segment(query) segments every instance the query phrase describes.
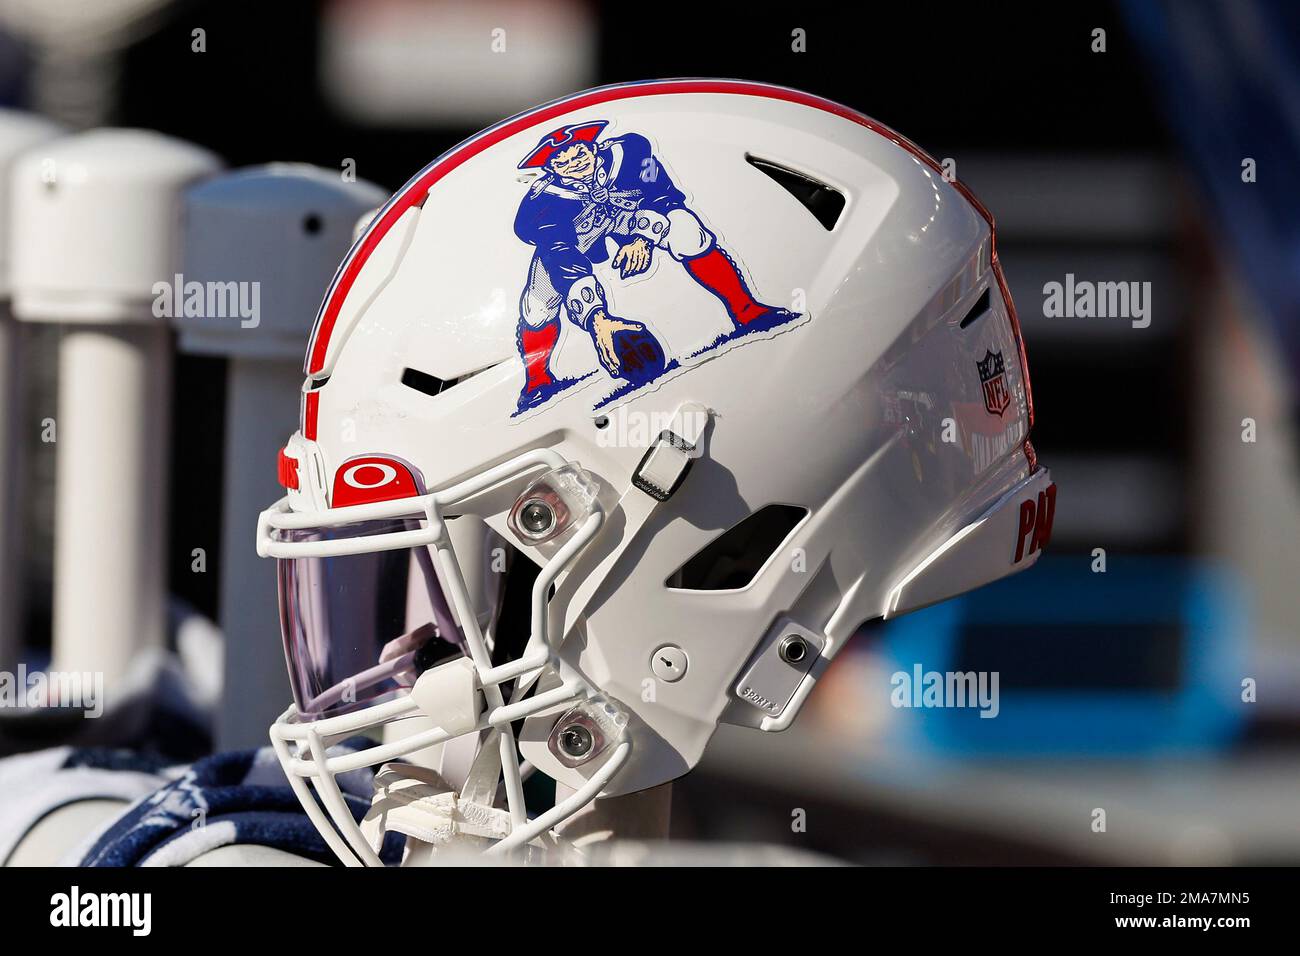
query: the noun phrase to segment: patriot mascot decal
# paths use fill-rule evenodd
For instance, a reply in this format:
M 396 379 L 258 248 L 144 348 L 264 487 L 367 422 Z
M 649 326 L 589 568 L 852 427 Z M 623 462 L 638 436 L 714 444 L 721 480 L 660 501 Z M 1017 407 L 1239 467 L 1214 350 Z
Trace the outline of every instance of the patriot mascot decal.
M 756 300 L 733 258 L 691 208 L 644 136 L 632 133 L 597 141 L 607 122 L 596 120 L 566 126 L 545 136 L 519 164 L 521 170 L 542 170 L 521 201 L 515 220 L 515 235 L 535 249 L 520 303 L 518 345 L 526 373 L 516 415 L 532 410 L 600 370 L 573 379 L 554 375 L 551 360 L 559 341 L 563 318 L 591 337 L 601 368 L 617 385 L 596 407 L 654 382 L 683 363 L 745 336 L 791 324 L 803 316 Z M 667 255 L 681 266 L 694 282 L 718 299 L 733 327 L 703 348 L 679 358 L 669 357 L 645 320 L 612 314 L 594 265 L 608 262 L 610 273 L 623 281 L 646 273 L 656 257 Z

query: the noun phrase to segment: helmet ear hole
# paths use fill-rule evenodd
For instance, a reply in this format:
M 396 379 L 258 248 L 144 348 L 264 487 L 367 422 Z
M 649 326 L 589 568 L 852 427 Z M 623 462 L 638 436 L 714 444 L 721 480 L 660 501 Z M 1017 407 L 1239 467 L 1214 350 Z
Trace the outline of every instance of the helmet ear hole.
M 746 517 L 711 542 L 681 566 L 666 582 L 667 587 L 685 590 L 710 591 L 735 590 L 748 586 L 809 512 L 807 508 L 771 503 Z

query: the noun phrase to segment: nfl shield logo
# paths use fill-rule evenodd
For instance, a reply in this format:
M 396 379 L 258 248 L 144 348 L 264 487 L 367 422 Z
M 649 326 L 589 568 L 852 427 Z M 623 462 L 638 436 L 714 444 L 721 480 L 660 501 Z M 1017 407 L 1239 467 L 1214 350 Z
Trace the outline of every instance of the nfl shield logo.
M 1001 416 L 1010 405 L 1010 395 L 1006 384 L 1004 362 L 1001 352 L 986 351 L 985 360 L 976 362 L 982 385 L 985 407 L 990 414 Z

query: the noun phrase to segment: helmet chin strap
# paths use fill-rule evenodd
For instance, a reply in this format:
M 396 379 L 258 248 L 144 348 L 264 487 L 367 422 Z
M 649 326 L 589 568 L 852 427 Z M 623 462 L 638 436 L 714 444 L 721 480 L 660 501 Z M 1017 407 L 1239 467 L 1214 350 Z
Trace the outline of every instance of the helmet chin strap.
M 484 807 L 491 808 L 495 805 L 502 768 L 500 749 L 500 730 L 494 729 L 482 733 L 480 747 L 460 792 L 460 800 Z
M 377 853 L 386 832 L 401 832 L 407 839 L 403 866 L 438 865 L 478 858 L 483 850 L 510 835 L 513 827 L 509 811 L 497 805 L 502 765 L 499 729 L 480 733 L 478 752 L 459 791 L 434 769 L 409 763 L 384 764 L 375 779 L 375 795 L 360 828 Z M 559 849 L 560 845 L 548 832 L 535 839 L 528 852 Z
M 496 627 L 500 598 L 500 574 L 489 572 L 489 551 L 498 542 L 505 541 L 476 516 L 464 515 L 448 525 L 447 531 L 461 560 L 467 588 L 490 649 Z M 481 735 L 466 734 L 406 755 L 404 761 L 434 770 L 452 789 L 463 792 L 475 760 L 481 752 Z M 440 633 L 451 637 L 459 634 L 459 628 L 449 624 L 451 616 L 441 585 L 433 586 L 437 580 L 435 568 L 427 549 L 418 549 L 415 555 L 424 587 L 413 587 L 408 595 L 408 621 L 435 619 Z M 387 724 L 381 729 L 384 743 L 391 743 L 411 734 L 436 729 L 437 721 L 421 716 Z

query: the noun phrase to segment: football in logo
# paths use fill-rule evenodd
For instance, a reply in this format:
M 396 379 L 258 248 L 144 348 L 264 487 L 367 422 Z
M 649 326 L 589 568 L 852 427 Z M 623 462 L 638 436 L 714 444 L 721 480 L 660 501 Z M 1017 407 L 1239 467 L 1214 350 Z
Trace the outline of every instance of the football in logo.
M 986 351 L 985 359 L 976 363 L 982 385 L 985 407 L 990 414 L 1001 416 L 1010 405 L 1010 394 L 1006 383 L 1004 362 L 1001 352 Z
M 620 375 L 630 382 L 638 385 L 652 381 L 664 372 L 666 362 L 663 350 L 659 343 L 645 327 L 633 329 L 624 329 L 614 333 L 613 340 L 614 351 L 619 361 Z

